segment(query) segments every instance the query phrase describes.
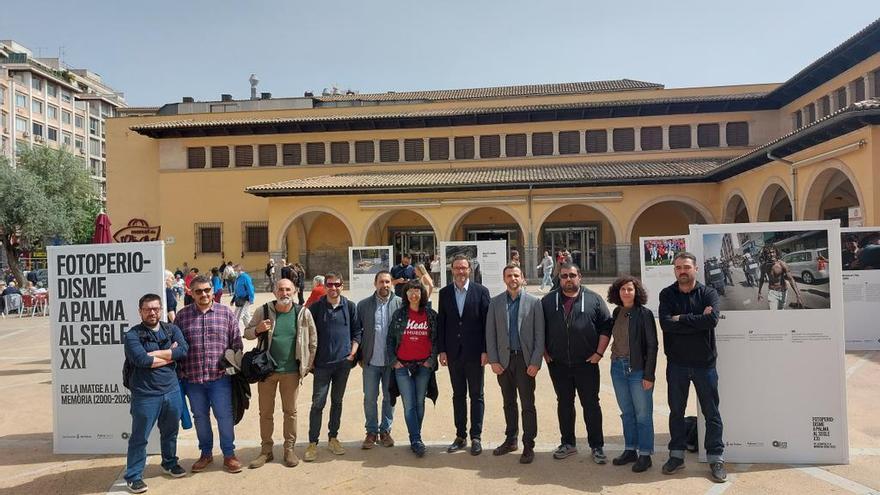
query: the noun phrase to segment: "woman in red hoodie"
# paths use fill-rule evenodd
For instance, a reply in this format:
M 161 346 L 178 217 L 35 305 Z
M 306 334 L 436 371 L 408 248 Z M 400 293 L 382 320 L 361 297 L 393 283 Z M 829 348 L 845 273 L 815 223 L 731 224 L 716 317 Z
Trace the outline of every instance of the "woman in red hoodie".
M 406 283 L 404 291 L 408 304 L 395 312 L 389 325 L 388 338 L 388 354 L 393 357 L 393 366 L 397 385 L 403 402 L 405 419 L 412 451 L 419 457 L 424 457 L 426 449 L 421 437 L 421 428 L 424 416 L 425 400 L 429 382 L 437 364 L 437 313 L 427 307 L 428 299 L 425 287 L 419 280 L 412 280 Z

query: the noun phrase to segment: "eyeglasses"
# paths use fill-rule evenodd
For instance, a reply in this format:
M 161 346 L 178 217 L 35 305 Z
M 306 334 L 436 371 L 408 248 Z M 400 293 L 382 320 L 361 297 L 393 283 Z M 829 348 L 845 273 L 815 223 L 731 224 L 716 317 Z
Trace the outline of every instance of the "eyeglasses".
M 161 307 L 151 307 L 147 308 L 140 308 L 141 311 L 147 313 L 159 313 L 163 310 L 162 309 Z
M 324 284 L 329 287 L 338 288 L 342 286 L 343 285 L 342 282 L 329 282 Z
M 580 276 L 576 273 L 564 273 L 566 274 L 561 274 L 559 275 L 560 279 L 575 279 L 579 277 Z
M 208 294 L 214 289 L 210 288 L 205 288 L 203 289 L 192 289 L 192 292 L 195 294 Z

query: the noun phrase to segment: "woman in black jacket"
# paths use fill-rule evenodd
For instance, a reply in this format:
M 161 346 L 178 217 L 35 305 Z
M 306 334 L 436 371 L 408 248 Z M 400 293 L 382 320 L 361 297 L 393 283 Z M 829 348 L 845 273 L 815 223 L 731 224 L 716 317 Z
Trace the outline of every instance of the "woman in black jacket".
M 656 323 L 652 311 L 644 306 L 647 301 L 647 292 L 639 279 L 629 276 L 618 278 L 609 288 L 607 301 L 617 306 L 612 314 L 611 375 L 617 401 L 622 414 L 625 449 L 621 455 L 612 461 L 615 466 L 636 462 L 631 469 L 635 472 L 643 472 L 652 465 L 651 456 L 654 450 L 653 407 L 653 393 L 658 346 Z
M 426 454 L 426 447 L 422 440 L 421 431 L 425 407 L 425 400 L 430 382 L 437 365 L 437 313 L 427 306 L 428 300 L 426 289 L 417 278 L 407 282 L 404 288 L 404 294 L 408 304 L 398 309 L 392 317 L 389 325 L 387 341 L 387 353 L 392 359 L 396 384 L 403 402 L 405 419 L 409 435 L 411 449 L 419 458 Z

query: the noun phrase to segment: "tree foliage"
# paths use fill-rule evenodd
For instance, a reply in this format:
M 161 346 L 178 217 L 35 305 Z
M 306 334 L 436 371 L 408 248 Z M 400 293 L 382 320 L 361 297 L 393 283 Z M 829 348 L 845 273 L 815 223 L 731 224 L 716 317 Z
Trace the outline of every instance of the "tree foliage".
M 89 242 L 93 233 L 95 216 L 100 212 L 100 202 L 96 186 L 90 176 L 83 159 L 64 150 L 55 150 L 41 146 L 22 149 L 14 168 L 4 157 L 0 157 L 0 233 L 9 264 L 19 283 L 24 283 L 17 258 L 20 250 L 38 248 L 52 238 L 68 243 L 80 243 Z

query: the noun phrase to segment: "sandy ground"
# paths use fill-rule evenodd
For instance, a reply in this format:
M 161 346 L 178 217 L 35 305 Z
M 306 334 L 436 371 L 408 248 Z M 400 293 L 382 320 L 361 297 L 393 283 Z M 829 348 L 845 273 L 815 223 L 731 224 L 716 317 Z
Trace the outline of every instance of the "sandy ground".
M 653 467 L 647 473 L 633 474 L 628 467 L 598 466 L 589 459 L 582 419 L 576 425 L 581 454 L 561 461 L 551 458 L 559 439 L 553 389 L 545 369 L 537 377 L 537 405 L 539 425 L 536 462 L 528 466 L 518 464 L 518 453 L 495 458 L 490 451 L 504 439 L 504 424 L 499 386 L 488 368 L 485 388 L 484 453 L 476 458 L 464 452 L 445 454 L 445 447 L 454 437 L 449 376 L 444 368 L 437 375 L 441 395 L 436 405 L 427 404 L 423 432 L 429 451 L 425 458 L 417 459 L 409 452 L 401 405 L 396 406 L 393 432 L 398 446 L 364 451 L 359 448 L 363 435 L 362 381 L 359 367 L 354 369 L 349 379 L 339 437 L 347 449 L 345 456 L 333 456 L 326 448 L 324 431 L 318 461 L 288 468 L 275 461 L 262 468 L 231 475 L 222 471 L 219 454 L 207 472 L 173 480 L 161 475 L 158 456 L 150 456 L 144 478 L 152 493 L 310 493 L 571 493 L 580 492 L 626 494 L 673 493 L 677 494 L 775 494 L 880 493 L 880 422 L 875 413 L 880 407 L 880 388 L 875 380 L 880 372 L 880 352 L 860 352 L 846 355 L 849 430 L 851 464 L 838 466 L 808 466 L 728 464 L 730 482 L 719 485 L 707 479 L 707 467 L 689 454 L 686 470 L 669 477 L 660 473 L 668 436 L 665 380 L 659 380 L 654 396 L 656 443 L 658 450 Z M 52 454 L 52 416 L 48 318 L 10 318 L 0 321 L 0 390 L 6 398 L 0 416 L 0 494 L 81 494 L 126 491 L 121 479 L 125 456 L 59 455 Z M 601 364 L 603 379 L 601 393 L 607 454 L 613 458 L 622 448 L 622 431 L 606 358 Z M 258 413 L 255 402 L 236 429 L 237 454 L 245 465 L 259 453 Z M 298 396 L 298 453 L 301 457 L 305 446 L 312 381 L 307 378 Z M 187 469 L 198 456 L 195 430 L 181 431 L 178 454 Z M 280 399 L 276 411 L 276 439 L 280 440 Z M 657 370 L 666 368 L 662 351 Z M 268 294 L 260 294 L 257 303 L 270 299 Z M 281 445 L 276 444 L 276 459 L 281 457 Z M 594 290 L 604 293 L 606 286 L 594 286 Z M 697 414 L 692 399 L 689 413 Z

